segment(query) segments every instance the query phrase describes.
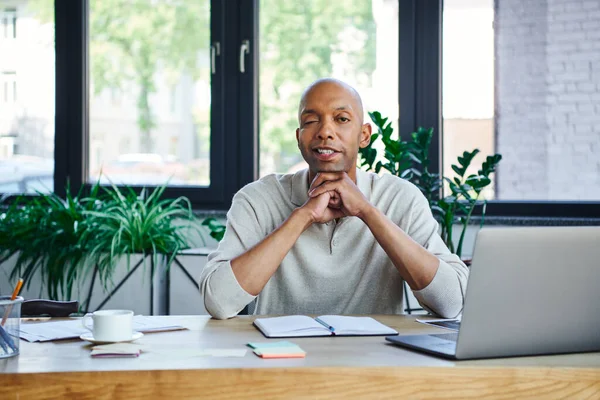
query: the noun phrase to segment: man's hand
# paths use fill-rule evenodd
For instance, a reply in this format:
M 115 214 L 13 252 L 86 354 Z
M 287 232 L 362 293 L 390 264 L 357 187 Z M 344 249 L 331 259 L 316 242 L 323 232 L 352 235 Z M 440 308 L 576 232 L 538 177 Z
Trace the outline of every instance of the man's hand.
M 330 173 L 318 173 L 311 184 L 308 194 L 311 199 L 316 199 L 325 194 L 329 194 L 328 208 L 341 211 L 342 216 L 356 216 L 361 218 L 372 206 L 348 175 L 344 172 L 334 172 Z
M 304 209 L 308 211 L 311 218 L 312 223 L 326 223 L 334 219 L 343 217 L 344 215 L 340 209 L 329 207 L 332 194 L 329 192 L 325 192 L 318 196 L 310 197 L 302 207 Z

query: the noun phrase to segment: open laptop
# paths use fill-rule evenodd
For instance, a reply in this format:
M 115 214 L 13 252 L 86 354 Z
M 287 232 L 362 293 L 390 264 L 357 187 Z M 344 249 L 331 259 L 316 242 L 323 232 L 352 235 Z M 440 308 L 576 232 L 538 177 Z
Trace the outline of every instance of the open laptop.
M 400 346 L 452 359 L 470 359 L 600 351 L 600 227 L 488 227 L 481 230 L 477 236 L 461 322 L 457 333 L 386 337 L 388 341 Z

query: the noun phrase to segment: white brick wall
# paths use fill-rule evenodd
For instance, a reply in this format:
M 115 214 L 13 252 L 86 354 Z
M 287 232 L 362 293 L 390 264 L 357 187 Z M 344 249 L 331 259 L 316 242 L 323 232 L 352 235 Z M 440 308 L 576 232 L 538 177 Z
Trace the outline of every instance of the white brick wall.
M 518 0 L 496 0 L 496 103 L 497 149 L 504 157 L 497 175 L 499 200 L 600 200 L 600 0 L 532 0 L 525 2 Z

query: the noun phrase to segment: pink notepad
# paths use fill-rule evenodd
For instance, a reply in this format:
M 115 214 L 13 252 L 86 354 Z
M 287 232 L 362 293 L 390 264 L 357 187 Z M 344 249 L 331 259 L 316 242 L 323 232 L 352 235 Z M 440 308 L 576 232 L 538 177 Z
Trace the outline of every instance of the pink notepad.
M 258 356 L 262 358 L 268 359 L 277 358 L 305 358 L 306 352 L 297 346 L 288 346 L 284 347 L 272 347 L 258 348 L 254 349 L 254 353 Z
M 284 358 L 305 358 L 305 353 L 301 353 L 293 354 L 294 353 L 288 354 L 283 353 L 277 354 L 272 354 L 266 353 L 268 354 L 262 354 L 258 356 L 265 359 Z

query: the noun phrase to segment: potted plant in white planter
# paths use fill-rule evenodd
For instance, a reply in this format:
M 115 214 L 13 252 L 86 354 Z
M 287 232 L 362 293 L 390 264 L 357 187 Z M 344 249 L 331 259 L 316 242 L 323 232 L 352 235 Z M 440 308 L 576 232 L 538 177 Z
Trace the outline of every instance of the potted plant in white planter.
M 175 199 L 160 199 L 167 185 L 158 187 L 151 191 L 144 189 L 139 195 L 130 188 L 106 187 L 95 185 L 88 196 L 72 196 L 68 188 L 65 200 L 53 193 L 19 198 L 0 215 L 0 263 L 15 255 L 16 261 L 10 272 L 11 281 L 23 277 L 28 286 L 34 276 L 39 276 L 47 292 L 47 297 L 52 300 L 70 300 L 76 287 L 87 294 L 80 301 L 82 311 L 88 311 L 96 280 L 101 284 L 105 292 L 111 290 L 108 299 L 124 282 L 114 283 L 115 268 L 125 259 L 128 279 L 135 270 L 149 261 L 152 271 L 167 270 L 178 252 L 191 246 L 189 233 L 193 231 L 200 240 L 204 241 L 188 200 L 183 197 Z M 130 260 L 133 255 L 140 260 L 132 268 Z
M 88 228 L 82 235 L 82 241 L 86 243 L 87 256 L 106 291 L 113 288 L 109 295 L 98 307 L 101 308 L 139 266 L 146 266 L 146 262 L 150 261 L 151 277 L 156 273 L 166 273 L 178 252 L 192 246 L 189 239 L 191 230 L 196 232 L 203 242 L 202 234 L 198 231 L 198 222 L 195 217 L 189 200 L 184 197 L 173 199 L 161 199 L 167 185 L 160 186 L 151 191 L 143 189 L 139 195 L 132 189 L 127 187 L 120 189 L 114 185 L 109 188 L 103 188 L 104 196 L 101 202 L 102 206 L 96 210 L 86 210 L 84 214 Z M 128 275 L 116 285 L 112 278 L 116 267 L 124 257 L 127 262 Z M 85 306 L 89 308 L 93 285 L 90 286 Z M 131 258 L 135 254 L 141 259 L 131 269 Z
M 19 197 L 3 211 L 0 212 L 0 264 L 14 256 L 15 263 L 10 272 L 10 279 L 15 281 L 20 277 L 24 278 L 25 285 L 28 289 L 34 276 L 38 276 L 46 290 L 45 296 L 52 300 L 71 300 L 74 285 L 85 272 L 87 257 L 86 243 L 82 239 L 82 234 L 87 229 L 84 210 L 92 210 L 99 205 L 93 200 L 97 193 L 98 187 L 94 187 L 90 197 L 83 197 L 80 193 L 73 197 L 68 187 L 66 198 L 62 199 L 54 193 L 46 194 L 40 192 L 37 196 Z

